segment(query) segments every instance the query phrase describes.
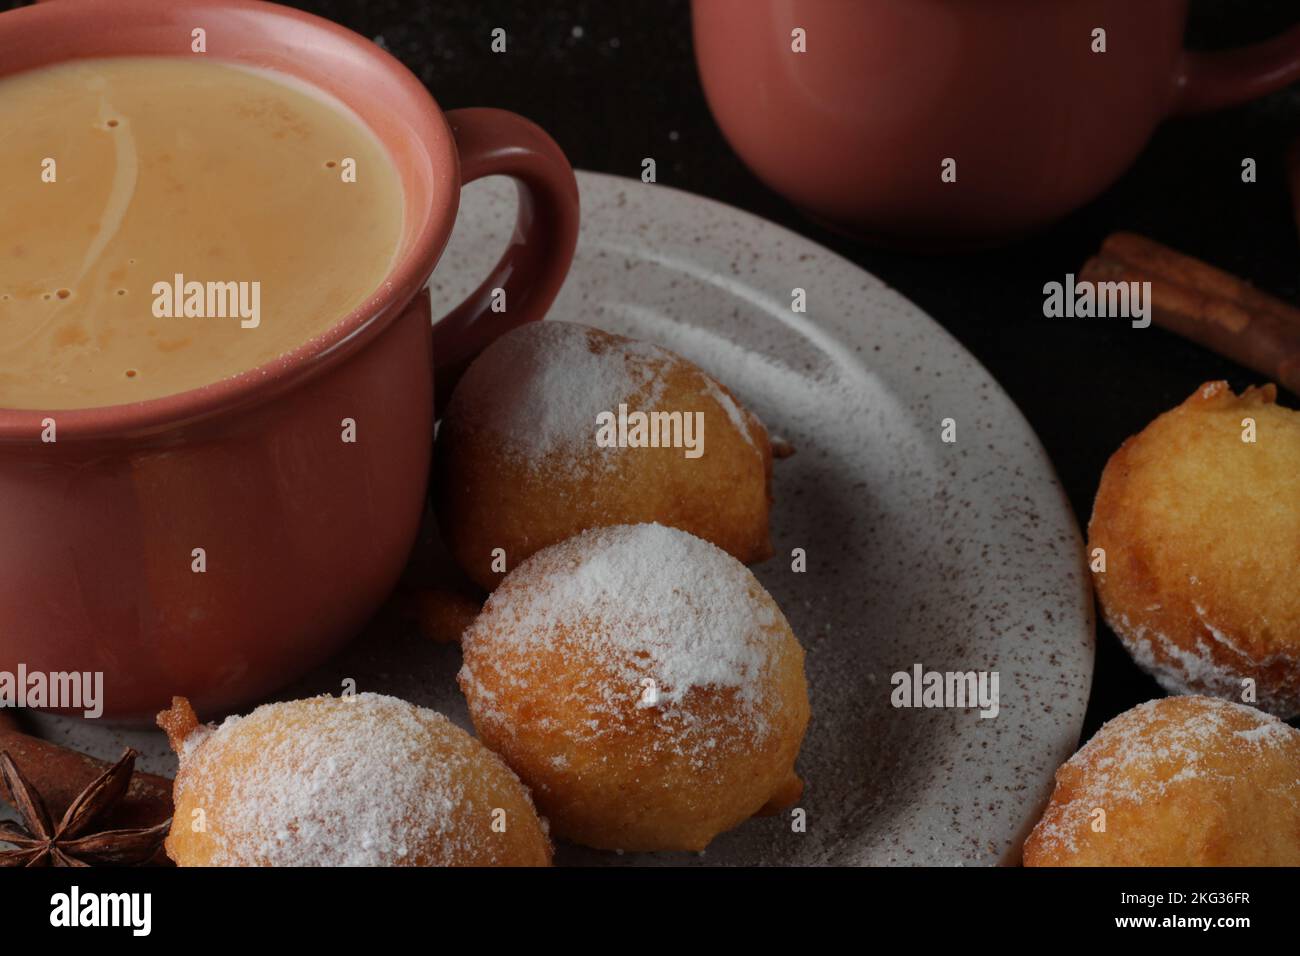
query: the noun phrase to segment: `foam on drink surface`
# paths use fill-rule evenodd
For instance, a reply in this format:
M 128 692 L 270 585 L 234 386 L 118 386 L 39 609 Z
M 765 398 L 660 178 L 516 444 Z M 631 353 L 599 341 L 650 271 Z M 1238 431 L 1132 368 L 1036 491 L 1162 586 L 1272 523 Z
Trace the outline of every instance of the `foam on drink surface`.
M 81 60 L 0 78 L 0 205 L 0 408 L 60 409 L 121 404 L 180 392 L 257 367 L 318 335 L 365 301 L 390 271 L 402 230 L 401 183 L 383 147 L 354 115 L 322 95 L 268 73 L 213 61 L 159 57 Z M 259 321 L 239 320 L 251 301 Z

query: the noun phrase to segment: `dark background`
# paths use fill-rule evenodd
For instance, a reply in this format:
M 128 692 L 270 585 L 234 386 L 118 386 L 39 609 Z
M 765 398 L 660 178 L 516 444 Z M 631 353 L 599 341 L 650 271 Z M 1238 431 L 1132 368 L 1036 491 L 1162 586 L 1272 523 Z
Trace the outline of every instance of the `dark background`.
M 759 183 L 727 146 L 707 110 L 693 60 L 688 0 L 444 0 L 323 0 L 291 4 L 327 17 L 379 42 L 421 78 L 444 109 L 481 105 L 512 109 L 540 123 L 560 143 L 575 167 L 639 178 L 641 157 L 656 156 L 659 182 L 729 203 L 795 230 L 860 265 L 902 292 L 947 328 L 989 369 L 1027 416 L 1053 460 L 1081 524 L 1086 524 L 1102 467 L 1121 442 L 1208 380 L 1226 378 L 1237 390 L 1260 377 L 1153 327 L 1135 335 L 1126 323 L 1042 318 L 1042 284 L 1077 270 L 1107 234 L 1121 228 L 1137 231 L 1252 280 L 1261 288 L 1294 301 L 1300 276 L 1300 249 L 1282 167 L 1285 146 L 1300 130 L 1300 94 L 1294 89 L 1249 106 L 1164 124 L 1130 172 L 1103 196 L 1048 231 L 996 251 L 938 258 L 883 252 L 840 237 L 802 218 L 790 205 Z M 1262 39 L 1300 20 L 1298 0 L 1193 0 L 1188 44 L 1205 50 Z M 1105 719 L 1163 692 L 1132 663 L 1105 625 L 1099 624 L 1096 674 L 1084 738 Z M 490 31 L 500 25 L 510 37 L 506 56 L 489 52 Z M 1258 183 L 1240 182 L 1242 157 L 1257 158 Z

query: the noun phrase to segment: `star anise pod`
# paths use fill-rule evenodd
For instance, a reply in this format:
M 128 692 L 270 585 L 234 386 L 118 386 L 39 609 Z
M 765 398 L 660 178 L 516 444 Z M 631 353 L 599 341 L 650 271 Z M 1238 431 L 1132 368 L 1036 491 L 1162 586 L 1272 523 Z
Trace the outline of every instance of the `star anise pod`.
M 0 850 L 0 866 L 44 866 L 137 865 L 153 857 L 170 827 L 170 819 L 154 827 L 96 831 L 93 825 L 127 793 L 138 752 L 128 747 L 118 762 L 99 776 L 75 798 L 56 828 L 39 793 L 25 777 L 7 752 L 0 752 L 0 772 L 22 819 L 22 825 L 0 822 L 0 843 L 10 843 L 15 849 Z

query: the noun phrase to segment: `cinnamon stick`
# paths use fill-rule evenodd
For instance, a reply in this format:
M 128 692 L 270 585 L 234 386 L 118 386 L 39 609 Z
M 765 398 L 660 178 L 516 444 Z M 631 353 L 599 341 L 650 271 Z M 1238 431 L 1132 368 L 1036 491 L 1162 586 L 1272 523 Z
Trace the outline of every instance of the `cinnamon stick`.
M 12 718 L 0 710 L 0 751 L 7 751 L 42 796 L 52 816 L 57 820 L 81 791 L 113 764 L 23 733 Z M 172 781 L 167 778 L 136 771 L 125 796 L 108 814 L 107 823 L 120 828 L 154 826 L 172 815 Z M 12 806 L 12 796 L 0 778 L 0 799 Z
M 1291 392 L 1300 396 L 1300 309 L 1260 291 L 1236 276 L 1138 235 L 1120 232 L 1106 239 L 1099 253 L 1084 264 L 1079 281 L 1102 282 L 1151 282 L 1152 320 L 1158 325 L 1210 349 L 1280 383 Z

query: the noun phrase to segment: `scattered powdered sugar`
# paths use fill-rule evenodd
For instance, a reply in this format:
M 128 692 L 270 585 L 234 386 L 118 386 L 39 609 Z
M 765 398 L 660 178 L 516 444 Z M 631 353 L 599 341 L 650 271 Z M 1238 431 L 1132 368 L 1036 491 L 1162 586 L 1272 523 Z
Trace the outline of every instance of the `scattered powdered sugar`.
M 179 762 L 182 764 L 189 759 L 192 755 L 214 732 L 216 728 L 211 725 L 205 725 L 201 724 L 182 741 L 176 754 Z M 242 718 L 236 715 L 226 717 L 222 727 L 232 727 Z
M 1208 694 L 1233 700 L 1241 691 L 1243 678 L 1279 662 L 1293 663 L 1294 659 L 1281 653 L 1254 660 L 1221 629 L 1209 622 L 1206 608 L 1193 604 L 1203 629 L 1192 646 L 1174 640 L 1161 631 L 1142 625 L 1134 625 L 1126 614 L 1106 614 L 1107 623 L 1120 638 L 1138 665 L 1151 674 L 1166 692 L 1181 695 Z M 1300 713 L 1300 699 L 1286 688 L 1259 683 L 1257 689 L 1260 706 L 1267 711 L 1284 716 Z
M 459 425 L 489 433 L 509 451 L 534 464 L 555 452 L 593 449 L 597 416 L 602 412 L 616 411 L 621 402 L 643 409 L 653 408 L 661 395 L 660 370 L 665 362 L 681 361 L 670 353 L 647 344 L 618 339 L 612 342 L 589 328 L 571 323 L 549 321 L 526 324 L 499 338 L 467 372 L 460 389 L 475 396 L 473 403 L 458 403 L 453 412 Z
M 489 690 L 473 676 L 470 660 L 491 657 L 493 642 L 508 642 L 512 656 L 528 658 L 533 651 L 553 647 L 559 633 L 582 640 L 582 653 L 598 663 L 603 673 L 615 675 L 608 686 L 592 689 L 609 709 L 641 705 L 670 710 L 696 688 L 734 689 L 740 713 L 753 733 L 765 734 L 765 679 L 782 637 L 778 611 L 747 568 L 719 548 L 688 533 L 656 524 L 597 528 L 538 553 L 518 567 L 489 598 L 483 614 L 462 638 L 466 657 L 461 679 L 473 685 L 481 700 L 491 701 Z M 643 697 L 645 678 L 655 681 L 653 702 Z
M 596 447 L 597 415 L 617 412 L 621 403 L 632 411 L 677 411 L 685 413 L 700 410 L 663 408 L 665 374 L 692 368 L 706 392 L 750 445 L 755 445 L 750 430 L 758 421 L 747 417 L 722 388 L 679 356 L 657 345 L 607 333 L 580 324 L 548 320 L 526 324 L 497 339 L 467 372 L 459 389 L 473 399 L 454 403 L 449 415 L 462 428 L 491 435 L 507 452 L 536 468 L 555 454 L 580 455 L 583 462 L 613 463 L 612 449 Z
M 1271 719 L 1252 728 L 1236 731 L 1235 736 L 1250 743 L 1260 745 L 1281 745 L 1296 732 L 1285 723 L 1278 719 Z M 1300 774 L 1300 766 L 1296 771 Z
M 750 432 L 751 422 L 760 427 L 765 427 L 753 416 L 747 417 L 729 394 L 712 379 L 702 374 L 708 394 L 724 411 L 735 429 L 746 441 L 753 448 L 754 442 Z
M 1199 604 L 1194 603 L 1193 607 L 1202 625 L 1213 640 L 1234 656 L 1244 661 L 1250 659 L 1248 653 L 1223 630 L 1211 623 L 1208 610 Z M 1283 660 L 1291 660 L 1290 656 L 1280 652 L 1265 656 L 1258 661 L 1265 666 Z
M 1174 641 L 1162 632 L 1154 631 L 1143 625 L 1134 626 L 1126 614 L 1109 617 L 1107 622 L 1124 643 L 1137 664 L 1153 676 L 1164 690 L 1171 694 L 1188 695 L 1203 691 L 1219 696 L 1231 694 L 1238 678 L 1231 670 L 1217 663 L 1207 642 L 1199 639 L 1196 648 L 1188 648 Z M 1157 647 L 1162 656 L 1156 656 Z
M 215 865 L 247 865 L 256 861 L 285 866 L 393 865 L 417 853 L 435 854 L 432 864 L 447 864 L 486 849 L 473 843 L 488 828 L 465 825 L 478 814 L 489 820 L 492 808 L 478 805 L 463 783 L 471 767 L 475 743 L 441 715 L 388 696 L 366 693 L 344 698 L 327 697 L 259 707 L 246 717 L 230 717 L 218 726 L 195 731 L 182 748 L 180 785 L 193 804 L 206 809 L 209 829 L 218 843 Z
M 1112 808 L 1119 802 L 1139 804 L 1165 796 L 1172 788 L 1192 782 L 1228 781 L 1250 771 L 1250 765 L 1268 750 L 1288 748 L 1300 756 L 1300 733 L 1274 716 L 1244 705 L 1211 697 L 1191 696 L 1160 699 L 1141 704 L 1109 721 L 1057 772 L 1058 790 L 1049 809 L 1035 829 L 1033 839 L 1043 845 L 1078 851 L 1077 836 L 1088 833 L 1095 808 Z M 1300 804 L 1300 778 L 1281 794 Z M 1061 803 L 1061 784 L 1068 780 L 1069 801 Z

